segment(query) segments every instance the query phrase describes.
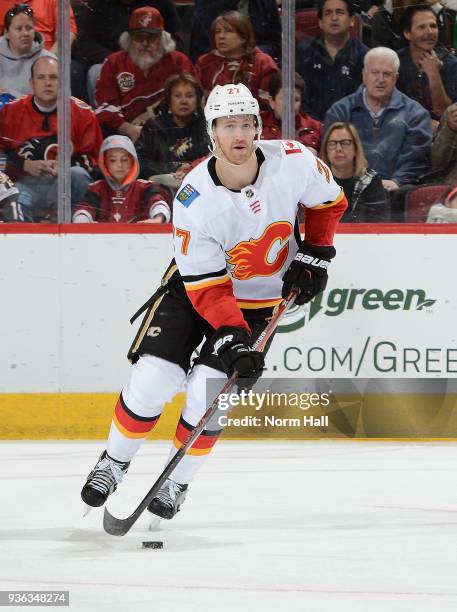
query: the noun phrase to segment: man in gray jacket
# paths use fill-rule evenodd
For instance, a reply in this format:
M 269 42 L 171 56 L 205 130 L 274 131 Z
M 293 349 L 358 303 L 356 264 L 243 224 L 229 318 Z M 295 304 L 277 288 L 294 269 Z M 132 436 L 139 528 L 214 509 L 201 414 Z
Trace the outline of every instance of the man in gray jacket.
M 432 129 L 429 113 L 418 103 L 399 91 L 395 86 L 398 78 L 399 60 L 396 51 L 383 47 L 376 47 L 367 53 L 364 60 L 363 83 L 355 93 L 345 97 L 332 105 L 325 115 L 325 131 L 335 122 L 348 122 L 353 124 L 358 130 L 369 166 L 381 175 L 384 188 L 392 192 L 404 185 L 417 183 L 429 168 L 430 147 L 432 139 Z

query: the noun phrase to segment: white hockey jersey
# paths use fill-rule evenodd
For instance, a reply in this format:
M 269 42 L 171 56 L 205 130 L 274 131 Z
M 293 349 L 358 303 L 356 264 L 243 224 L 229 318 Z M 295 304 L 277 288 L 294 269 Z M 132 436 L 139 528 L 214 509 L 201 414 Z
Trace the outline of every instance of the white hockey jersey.
M 344 194 L 334 180 L 328 167 L 297 141 L 260 141 L 256 153 L 260 164 L 256 180 L 239 191 L 232 191 L 221 185 L 215 171 L 215 156 L 201 163 L 187 175 L 173 205 L 175 258 L 189 297 L 197 311 L 216 328 L 222 325 L 246 325 L 239 308 L 262 308 L 276 305 L 281 300 L 282 277 L 298 248 L 297 236 L 294 232 L 298 207 L 301 203 L 307 208 L 305 238 L 313 244 L 331 245 L 336 226 L 347 205 Z

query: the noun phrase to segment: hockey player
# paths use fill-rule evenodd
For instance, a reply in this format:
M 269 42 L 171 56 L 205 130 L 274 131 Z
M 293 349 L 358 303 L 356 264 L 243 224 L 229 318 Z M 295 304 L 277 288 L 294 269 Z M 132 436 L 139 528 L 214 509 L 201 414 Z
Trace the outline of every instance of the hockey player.
M 162 287 L 151 300 L 144 320 L 130 351 L 130 357 L 134 363 L 129 381 L 123 389 L 115 409 L 107 446 L 82 489 L 82 498 L 90 506 L 101 506 L 120 482 L 141 443 L 157 423 L 164 406 L 186 382 L 186 402 L 178 424 L 170 456 L 182 445 L 207 408 L 205 388 L 208 379 L 215 379 L 220 389 L 228 376 L 237 370 L 239 387 L 248 386 L 261 375 L 264 363 L 262 354 L 252 349 L 252 344 L 264 328 L 274 308 L 294 286 L 298 291 L 296 303 L 303 304 L 322 291 L 327 284 L 327 269 L 336 252 L 332 244 L 337 224 L 347 205 L 344 194 L 334 181 L 329 169 L 297 141 L 257 141 L 262 129 L 258 103 L 244 84 L 215 86 L 207 100 L 205 114 L 213 155 L 188 173 L 174 201 L 174 228 L 175 256 L 162 281 Z M 156 515 L 169 519 L 179 510 L 190 482 L 217 440 L 222 427 L 211 425 L 202 432 L 147 508 Z M 305 240 L 301 240 L 295 223 L 299 205 L 306 206 Z M 203 345 L 191 368 L 191 355 L 203 340 Z

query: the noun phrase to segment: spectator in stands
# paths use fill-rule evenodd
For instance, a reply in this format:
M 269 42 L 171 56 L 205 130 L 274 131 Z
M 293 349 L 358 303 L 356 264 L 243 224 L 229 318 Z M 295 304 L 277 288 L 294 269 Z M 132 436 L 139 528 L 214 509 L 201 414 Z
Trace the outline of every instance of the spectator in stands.
M 417 0 L 386 0 L 377 12 L 371 17 L 371 47 L 373 48 L 381 46 L 390 48 L 397 51 L 405 46 L 406 42 L 402 34 L 401 23 L 402 16 L 406 8 L 411 5 L 417 3 Z
M 29 81 L 31 66 L 38 57 L 55 56 L 44 49 L 43 35 L 35 31 L 33 10 L 28 5 L 18 4 L 5 13 L 4 35 L 0 37 L 0 92 L 10 94 L 15 98 L 31 92 Z
M 429 5 L 437 17 L 439 42 L 447 47 L 452 47 L 452 34 L 456 18 L 456 10 L 451 9 L 450 7 L 435 0 L 386 0 L 383 6 L 372 16 L 371 23 L 371 47 L 383 46 L 391 48 L 397 51 L 408 45 L 403 35 L 402 22 L 404 12 L 410 6 Z
M 6 12 L 15 6 L 28 7 L 33 10 L 35 21 L 35 29 L 43 36 L 45 49 L 57 56 L 58 50 L 58 41 L 57 37 L 58 29 L 58 4 L 57 0 L 29 0 L 18 5 L 13 1 L 7 0 L 0 0 L 0 17 L 1 33 L 3 33 L 3 25 Z M 85 88 L 83 85 L 83 77 L 84 73 L 82 68 L 77 62 L 71 61 L 71 88 L 72 94 L 80 98 L 85 95 Z M 77 33 L 77 28 L 74 16 L 73 10 L 70 6 L 70 41 L 72 46 L 76 39 Z
M 253 28 L 256 44 L 261 50 L 275 58 L 279 58 L 281 51 L 281 24 L 277 0 L 247 0 L 243 1 L 235 0 L 194 0 L 194 17 L 190 49 L 190 57 L 194 62 L 201 55 L 210 50 L 210 43 L 209 34 L 211 25 L 218 16 L 225 12 L 239 10 L 249 18 Z
M 195 64 L 195 69 L 206 96 L 215 85 L 224 85 L 230 83 L 242 83 L 248 86 L 254 96 L 266 107 L 267 103 L 269 77 L 278 70 L 278 66 L 271 57 L 256 47 L 253 29 L 248 17 L 237 11 L 229 11 L 219 16 L 213 21 L 210 31 L 211 51 L 201 56 Z
M 439 171 L 443 181 L 452 184 L 457 182 L 457 104 L 453 103 L 446 111 L 442 117 L 439 127 L 436 133 L 432 144 L 431 153 L 432 167 L 437 171 Z
M 0 148 L 5 151 L 7 160 L 6 171 L 13 180 L 19 179 L 17 185 L 20 193 L 19 200 L 26 216 L 34 221 L 55 220 L 56 216 L 57 188 L 56 182 L 57 170 L 57 117 L 58 61 L 50 56 L 37 59 L 31 69 L 31 78 L 30 82 L 32 93 L 5 105 L 0 111 Z M 100 129 L 94 113 L 91 108 L 79 100 L 71 98 L 71 127 L 72 155 L 71 180 L 72 202 L 80 201 L 90 181 L 90 174 L 96 161 L 102 139 Z
M 408 46 L 398 52 L 400 63 L 398 89 L 419 103 L 430 112 L 433 119 L 439 119 L 449 105 L 457 100 L 457 58 L 442 45 L 438 45 L 438 31 L 437 18 L 431 7 L 427 5 L 416 5 L 408 8 L 404 13 L 402 23 L 404 37 L 408 42 Z
M 304 82 L 300 75 L 296 73 L 295 78 L 294 99 L 296 139 L 306 146 L 316 155 L 320 147 L 322 124 L 318 121 L 305 114 L 300 112 L 301 102 L 305 87 Z M 280 72 L 276 72 L 270 77 L 269 86 L 269 105 L 271 110 L 261 112 L 262 126 L 262 139 L 281 139 L 283 99 L 282 76 Z
M 158 109 L 158 114 L 156 118 L 148 120 L 142 130 L 140 138 L 136 141 L 136 149 L 139 157 L 141 177 L 168 186 L 174 195 L 184 177 L 191 168 L 209 153 L 209 144 L 202 107 L 203 90 L 194 76 L 186 74 L 179 74 L 171 77 L 165 82 L 164 97 Z
M 108 132 L 116 132 L 130 137 L 133 142 L 137 140 L 146 121 L 154 115 L 154 109 L 163 97 L 163 89 L 166 79 L 173 74 L 185 72 L 194 74 L 193 65 L 185 54 L 175 50 L 175 44 L 169 33 L 165 31 L 162 17 L 156 9 L 148 7 L 136 9 L 131 15 L 128 31 L 123 33 L 120 39 L 121 46 L 124 50 L 109 55 L 104 64 L 96 87 L 97 115 L 101 125 Z
M 426 222 L 429 223 L 457 223 L 457 185 L 454 184 L 446 190 L 440 199 L 440 201 L 432 205 L 429 211 Z
M 323 120 L 325 113 L 335 101 L 354 92 L 361 83 L 361 76 L 364 56 L 368 49 L 361 41 L 350 36 L 354 21 L 354 8 L 351 0 L 320 0 L 318 8 L 319 26 L 322 32 L 321 36 L 304 42 L 297 46 L 297 59 L 296 68 L 305 81 L 305 93 L 303 99 L 303 109 L 316 119 Z
M 339 122 L 331 125 L 324 136 L 320 158 L 330 166 L 335 180 L 343 189 L 348 201 L 348 207 L 340 221 L 347 222 L 358 222 L 369 223 L 390 221 L 390 215 L 388 207 L 387 195 L 384 189 L 381 178 L 375 170 L 368 168 L 368 163 L 365 157 L 362 144 L 358 133 L 355 127 L 348 123 Z
M 99 161 L 99 166 L 104 175 L 103 179 L 90 184 L 84 197 L 74 210 L 73 223 L 118 222 L 161 223 L 170 221 L 171 216 L 169 203 L 165 199 L 162 192 L 158 188 L 148 181 L 138 179 L 139 167 L 136 151 L 132 141 L 127 137 L 119 135 L 114 135 L 105 139 L 100 150 Z
M 58 48 L 57 36 L 58 24 L 58 9 L 57 0 L 28 0 L 27 2 L 18 5 L 15 1 L 7 0 L 0 1 L 0 33 L 3 33 L 3 29 L 6 13 L 15 6 L 29 6 L 33 11 L 36 31 L 42 34 L 44 41 L 44 48 L 52 53 L 57 54 Z M 70 6 L 70 39 L 72 45 L 76 38 L 77 32 L 76 25 L 72 8 Z
M 101 70 L 102 64 L 110 54 L 119 50 L 119 36 L 128 29 L 130 14 L 138 8 L 148 6 L 156 8 L 162 15 L 164 22 L 164 29 L 175 38 L 180 28 L 178 15 L 175 4 L 172 0 L 88 0 L 87 7 L 80 7 L 78 24 L 80 31 L 78 38 L 73 48 L 73 56 L 89 70 L 87 80 L 87 89 L 90 103 L 95 105 L 95 86 Z
M 384 188 L 391 192 L 403 185 L 416 183 L 424 175 L 428 168 L 432 132 L 429 114 L 421 105 L 396 89 L 395 85 L 398 78 L 399 60 L 397 53 L 389 48 L 379 47 L 369 51 L 365 56 L 363 74 L 363 83 L 356 92 L 335 103 L 326 114 L 324 128 L 325 132 L 334 122 L 343 122 L 352 123 L 358 130 L 369 166 L 378 172 L 383 180 Z
M 439 39 L 439 43 L 445 46 L 452 51 L 453 43 L 454 30 L 457 16 L 457 3 L 453 0 L 443 0 L 443 2 L 432 0 L 425 0 L 425 3 L 429 5 L 437 17 Z
M 0 171 L 0 223 L 9 223 L 24 222 L 24 217 L 21 205 L 18 200 L 18 190 L 12 181 L 5 173 Z

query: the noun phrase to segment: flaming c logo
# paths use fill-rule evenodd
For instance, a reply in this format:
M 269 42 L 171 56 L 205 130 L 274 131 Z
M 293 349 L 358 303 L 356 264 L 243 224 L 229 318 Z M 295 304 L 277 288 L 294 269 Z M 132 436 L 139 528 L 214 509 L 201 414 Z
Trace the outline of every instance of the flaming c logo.
M 260 237 L 256 239 L 252 238 L 248 241 L 242 241 L 228 251 L 228 263 L 234 266 L 232 273 L 233 277 L 239 280 L 246 280 L 258 276 L 270 276 L 280 270 L 288 256 L 289 248 L 288 240 L 292 232 L 292 225 L 287 222 L 277 222 L 268 226 Z M 275 258 L 271 261 L 272 255 Z

